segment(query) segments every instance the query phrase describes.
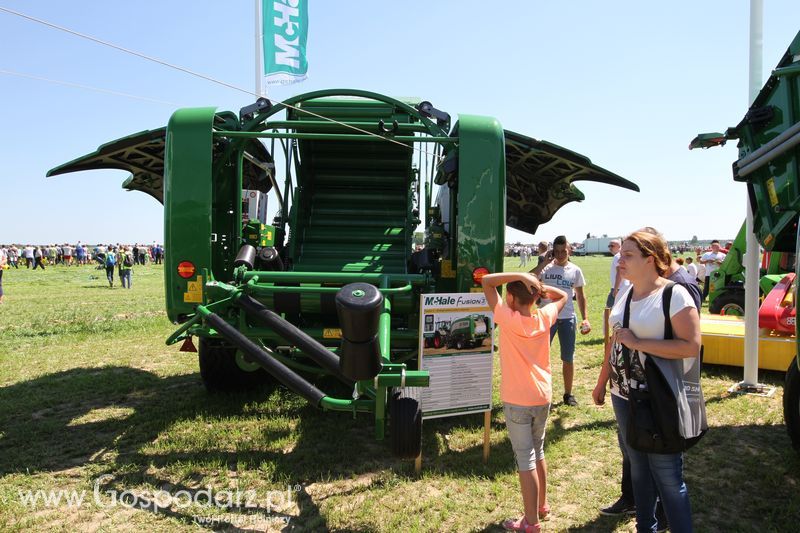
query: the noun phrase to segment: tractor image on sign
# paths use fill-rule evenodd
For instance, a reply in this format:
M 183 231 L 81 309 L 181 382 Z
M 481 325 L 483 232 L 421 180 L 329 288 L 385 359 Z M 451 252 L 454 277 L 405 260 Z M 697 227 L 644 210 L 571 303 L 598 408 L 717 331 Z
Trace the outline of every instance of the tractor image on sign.
M 425 348 L 442 348 L 445 344 L 449 334 L 450 326 L 450 320 L 439 320 L 434 323 L 434 315 L 425 315 L 426 324 L 423 334 Z
M 638 191 L 638 186 L 593 164 L 588 158 L 553 144 L 504 130 L 496 118 L 462 114 L 451 125 L 451 115 L 420 99 L 400 99 L 361 90 L 335 89 L 303 94 L 278 103 L 263 98 L 236 113 L 208 108 L 179 109 L 164 128 L 142 132 L 100 146 L 97 151 L 51 170 L 48 176 L 103 167 L 130 171 L 122 188 L 145 192 L 164 204 L 166 262 L 164 283 L 168 318 L 179 326 L 167 344 L 198 338 L 200 376 L 209 391 L 234 390 L 266 382 L 278 382 L 324 411 L 368 414 L 375 422 L 375 438 L 384 439 L 388 427 L 393 452 L 402 457 L 417 457 L 421 441 L 421 417 L 418 401 L 406 394 L 406 387 L 428 387 L 429 373 L 418 369 L 420 298 L 423 294 L 467 292 L 480 287 L 474 272 L 502 272 L 506 225 L 532 234 L 566 203 L 584 199 L 573 182 L 587 179 Z M 242 190 L 265 193 L 275 218 L 255 221 L 243 209 Z M 470 333 L 456 343 L 475 343 L 488 329 L 484 323 L 470 319 Z M 424 249 L 414 251 L 413 234 L 424 218 L 426 229 Z M 341 384 L 327 389 L 322 376 L 333 376 Z

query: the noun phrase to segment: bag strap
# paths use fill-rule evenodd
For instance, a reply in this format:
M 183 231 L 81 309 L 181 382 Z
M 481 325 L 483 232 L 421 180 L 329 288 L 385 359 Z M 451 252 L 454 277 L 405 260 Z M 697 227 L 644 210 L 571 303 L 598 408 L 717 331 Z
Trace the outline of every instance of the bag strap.
M 630 319 L 630 309 L 633 293 L 633 289 L 631 288 L 626 299 L 623 317 L 623 328 L 628 328 Z M 627 382 L 630 383 L 630 352 L 627 346 L 622 344 L 622 353 Z
M 662 296 L 662 305 L 664 317 L 664 339 L 673 339 L 673 332 L 671 323 L 670 310 L 671 298 L 674 286 L 674 282 L 668 282 L 663 291 Z
M 675 283 L 670 281 L 665 285 L 662 295 L 662 306 L 664 317 L 664 339 L 673 339 L 673 334 L 671 322 L 671 318 L 669 313 L 672 293 Z M 628 328 L 630 319 L 630 307 L 634 290 L 631 289 L 625 303 L 623 318 L 623 328 Z M 626 378 L 630 384 L 630 351 L 623 343 L 622 348 L 622 352 L 626 376 Z

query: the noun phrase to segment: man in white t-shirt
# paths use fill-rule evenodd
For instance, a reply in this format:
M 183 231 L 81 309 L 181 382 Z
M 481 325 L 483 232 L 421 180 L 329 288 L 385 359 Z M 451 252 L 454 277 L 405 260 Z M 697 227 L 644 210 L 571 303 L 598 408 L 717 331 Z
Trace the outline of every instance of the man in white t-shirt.
M 554 240 L 553 249 L 547 253 L 545 260 L 530 272 L 538 276 L 542 283 L 562 290 L 567 294 L 566 303 L 561 311 L 555 324 L 550 328 L 550 342 L 558 334 L 561 350 L 562 370 L 564 382 L 564 392 L 563 399 L 565 405 L 576 406 L 577 402 L 572 393 L 572 388 L 574 377 L 574 357 L 577 320 L 573 303 L 573 292 L 576 298 L 582 319 L 580 330 L 583 335 L 591 332 L 591 327 L 587 317 L 587 306 L 584 292 L 585 280 L 580 268 L 569 261 L 570 247 L 566 238 L 563 234 Z M 550 300 L 542 299 L 541 305 L 545 305 Z
M 705 300 L 709 292 L 711 275 L 717 270 L 727 255 L 720 251 L 720 244 L 718 240 L 713 240 L 711 243 L 711 251 L 704 253 L 700 258 L 698 262 L 705 266 L 705 274 L 703 291 L 702 296 L 702 300 Z
M 698 269 L 695 263 L 693 258 L 690 256 L 685 258 L 685 267 L 691 278 L 697 280 L 698 278 Z
M 612 239 L 608 246 L 609 252 L 613 255 L 611 268 L 610 271 L 610 286 L 611 288 L 606 303 L 606 308 L 612 308 L 616 297 L 623 289 L 629 285 L 629 281 L 621 276 L 619 274 L 619 264 L 621 243 L 620 239 Z
M 22 253 L 22 257 L 26 260 L 26 268 L 30 269 L 34 262 L 34 247 L 30 245 L 26 245 L 23 249 Z

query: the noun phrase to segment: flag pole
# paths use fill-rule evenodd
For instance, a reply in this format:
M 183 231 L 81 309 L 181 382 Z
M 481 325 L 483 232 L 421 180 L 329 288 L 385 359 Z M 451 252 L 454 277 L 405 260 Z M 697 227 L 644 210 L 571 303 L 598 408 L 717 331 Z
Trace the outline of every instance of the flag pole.
M 255 36 L 254 40 L 255 44 L 255 92 L 258 98 L 266 95 L 263 88 L 263 76 L 262 72 L 263 58 L 263 47 L 262 22 L 262 0 L 254 0 L 255 10 Z
M 743 380 L 733 388 L 738 392 L 771 395 L 774 390 L 758 382 L 759 337 L 758 320 L 760 263 L 759 244 L 754 232 L 754 219 L 753 210 L 755 206 L 750 205 L 750 197 L 746 194 L 746 251 L 743 262 L 745 270 L 745 327 L 743 373 Z M 748 108 L 752 105 L 762 86 L 763 10 L 763 0 L 750 0 L 749 80 Z

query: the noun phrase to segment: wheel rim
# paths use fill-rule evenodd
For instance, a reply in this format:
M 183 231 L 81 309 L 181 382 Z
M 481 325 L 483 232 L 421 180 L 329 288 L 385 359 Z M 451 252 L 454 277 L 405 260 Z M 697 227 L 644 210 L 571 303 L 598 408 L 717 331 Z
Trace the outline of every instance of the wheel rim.
M 433 343 L 435 348 L 440 348 L 441 346 L 441 341 L 440 337 L 435 337 L 434 339 L 434 343 Z
M 237 366 L 243 370 L 248 372 L 252 372 L 257 370 L 261 367 L 255 362 L 247 360 L 244 355 L 241 351 L 237 350 L 235 357 Z
M 723 306 L 720 311 L 720 315 L 737 316 L 744 316 L 744 310 L 741 305 L 734 303 L 730 303 Z

